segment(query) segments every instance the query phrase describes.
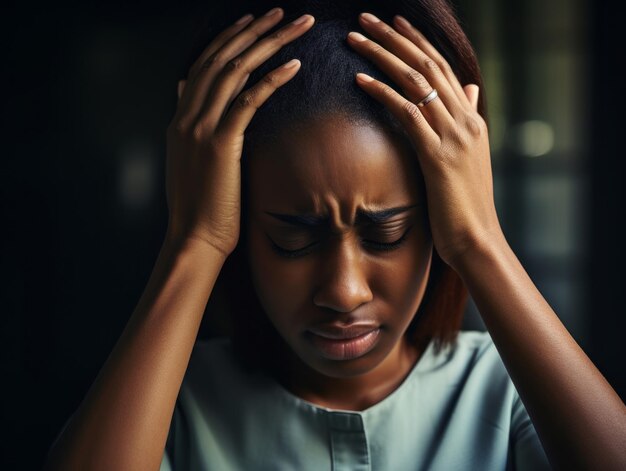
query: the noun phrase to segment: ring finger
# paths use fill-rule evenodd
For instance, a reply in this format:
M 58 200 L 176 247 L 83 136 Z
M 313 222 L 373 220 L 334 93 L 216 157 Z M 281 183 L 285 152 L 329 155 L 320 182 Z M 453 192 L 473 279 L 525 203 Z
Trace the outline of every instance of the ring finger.
M 362 13 L 359 17 L 359 21 L 368 34 L 381 43 L 383 47 L 402 60 L 425 75 L 432 86 L 435 87 L 451 115 L 456 118 L 465 115 L 467 111 L 462 109 L 457 95 L 452 84 L 439 63 L 444 64 L 443 58 L 439 60 L 435 57 L 429 55 L 427 50 L 421 48 L 426 44 L 422 42 L 413 42 L 414 37 L 408 38 L 370 13 Z
M 386 49 L 357 32 L 352 32 L 348 34 L 349 42 L 356 50 L 369 59 L 402 88 L 409 100 L 415 104 L 419 103 L 432 92 L 433 88 L 425 76 L 388 51 Z M 453 118 L 442 100 L 439 96 L 420 109 L 438 135 L 449 126 L 453 124 Z

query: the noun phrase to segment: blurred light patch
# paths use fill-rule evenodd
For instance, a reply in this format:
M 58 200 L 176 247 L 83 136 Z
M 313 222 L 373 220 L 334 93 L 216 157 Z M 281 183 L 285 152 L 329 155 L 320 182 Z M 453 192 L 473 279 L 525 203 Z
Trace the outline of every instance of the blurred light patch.
M 573 178 L 567 175 L 548 175 L 536 176 L 526 181 L 525 188 L 524 200 L 527 217 L 525 227 L 525 240 L 527 252 L 540 257 L 559 257 L 566 259 L 578 253 L 583 247 L 586 207 L 588 199 L 585 187 L 582 180 Z
M 141 210 L 147 207 L 150 203 L 155 192 L 156 178 L 155 160 L 156 156 L 153 147 L 146 141 L 137 140 L 129 143 L 123 147 L 120 153 L 120 165 L 118 179 L 119 196 L 123 206 L 131 210 Z
M 554 148 L 554 132 L 553 128 L 550 124 L 543 121 L 535 120 L 529 120 L 516 125 L 509 130 L 507 141 L 510 147 L 515 150 L 518 154 L 529 157 L 538 157 L 549 153 Z

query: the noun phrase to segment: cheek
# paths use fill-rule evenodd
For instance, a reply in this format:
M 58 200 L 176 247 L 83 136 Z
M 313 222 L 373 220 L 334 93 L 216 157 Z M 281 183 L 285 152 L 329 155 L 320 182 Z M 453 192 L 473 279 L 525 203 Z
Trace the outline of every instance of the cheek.
M 310 298 L 309 293 L 310 281 L 301 261 L 287 263 L 277 258 L 264 236 L 260 231 L 251 228 L 248 234 L 249 257 L 252 280 L 258 299 L 269 318 L 275 321 L 285 318 L 296 318 L 290 314 L 303 310 Z
M 403 255 L 380 265 L 375 271 L 376 275 L 372 279 L 372 287 L 379 299 L 386 303 L 389 307 L 388 311 L 396 324 L 401 320 L 402 326 L 407 325 L 417 311 L 425 293 L 432 256 L 432 244 L 427 236 L 417 235 L 407 241 L 407 249 Z

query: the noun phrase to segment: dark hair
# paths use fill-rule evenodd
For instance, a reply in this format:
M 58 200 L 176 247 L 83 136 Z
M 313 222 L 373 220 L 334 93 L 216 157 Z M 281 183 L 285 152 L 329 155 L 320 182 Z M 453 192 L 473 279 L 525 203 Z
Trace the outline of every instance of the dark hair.
M 230 317 L 230 332 L 235 350 L 248 366 L 268 366 L 284 346 L 284 342 L 264 313 L 255 293 L 246 256 L 247 154 L 257 145 L 272 139 L 276 131 L 300 124 L 328 114 L 339 115 L 354 122 L 371 123 L 406 136 L 402 127 L 390 113 L 355 84 L 355 74 L 360 71 L 382 80 L 398 90 L 397 86 L 365 58 L 353 51 L 344 41 L 348 32 L 361 30 L 356 18 L 360 12 L 369 11 L 390 24 L 394 14 L 403 15 L 420 30 L 448 62 L 462 85 L 472 83 L 484 88 L 476 55 L 451 6 L 446 0 L 380 1 L 285 1 L 281 3 L 286 15 L 276 29 L 304 13 L 314 14 L 317 23 L 301 37 L 285 46 L 250 75 L 247 85 L 253 85 L 266 73 L 293 58 L 301 59 L 302 65 L 295 77 L 277 91 L 258 111 L 246 131 L 242 169 L 242 227 L 239 245 L 227 261 L 220 275 L 220 282 L 224 285 Z M 407 331 L 409 338 L 422 349 L 432 340 L 437 350 L 454 341 L 460 328 L 468 293 L 459 276 L 441 260 L 435 249 L 424 299 Z M 230 14 L 216 13 L 192 54 L 195 59 L 213 36 L 239 17 L 248 12 L 258 15 L 276 5 L 261 1 L 257 2 L 239 2 L 237 10 L 229 3 Z M 487 121 L 484 93 L 480 93 L 478 112 Z

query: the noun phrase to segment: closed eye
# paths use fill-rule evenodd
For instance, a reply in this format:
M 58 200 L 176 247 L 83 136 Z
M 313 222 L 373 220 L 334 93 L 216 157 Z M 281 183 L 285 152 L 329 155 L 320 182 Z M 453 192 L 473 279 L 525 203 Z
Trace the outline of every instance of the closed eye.
M 391 251 L 400 247 L 407 238 L 409 233 L 413 226 L 414 225 L 410 225 L 400 238 L 391 242 L 384 242 L 367 239 L 361 239 L 362 244 L 367 248 L 373 249 L 379 251 Z M 277 244 L 272 239 L 268 237 L 272 247 L 277 254 L 286 258 L 295 258 L 302 257 L 312 252 L 320 244 L 319 240 L 301 248 L 292 250 L 283 248 Z
M 392 242 L 381 242 L 372 240 L 368 240 L 362 239 L 362 243 L 377 250 L 387 251 L 397 249 L 405 241 L 413 225 L 410 225 L 400 238 Z
M 315 242 L 306 246 L 305 247 L 293 250 L 289 250 L 281 247 L 270 239 L 270 241 L 275 252 L 279 255 L 286 258 L 295 258 L 300 257 L 306 255 L 312 251 L 320 242 Z

